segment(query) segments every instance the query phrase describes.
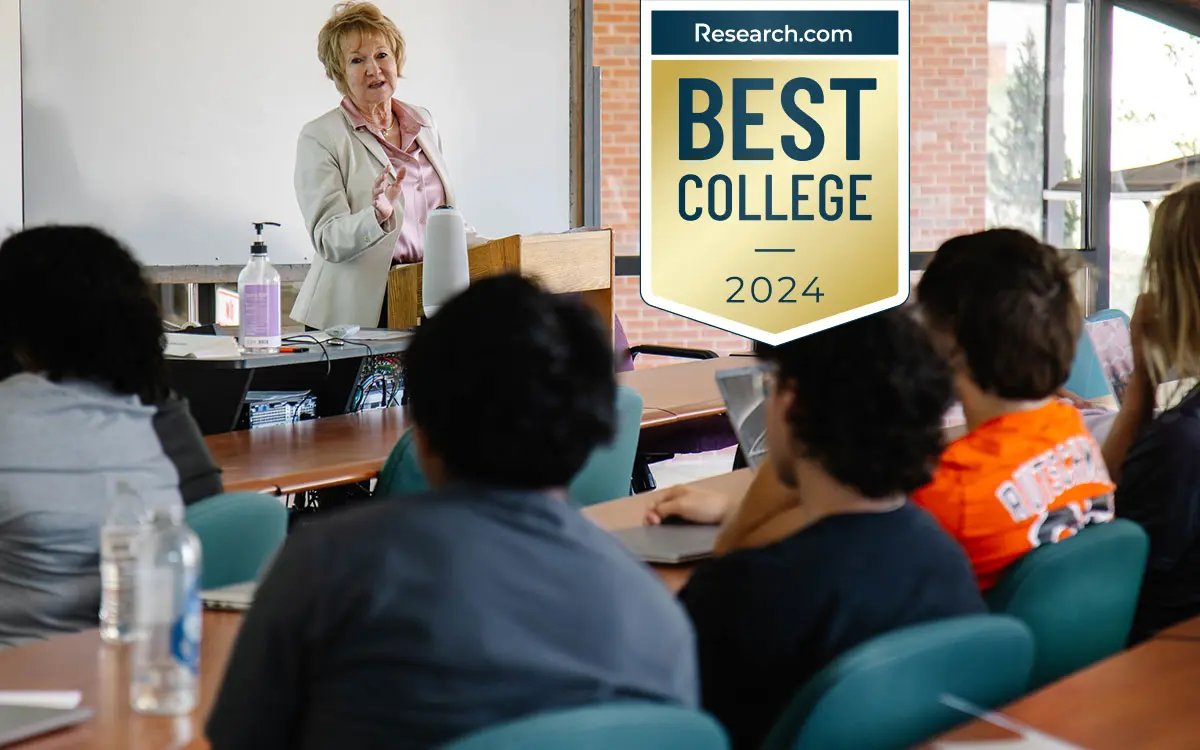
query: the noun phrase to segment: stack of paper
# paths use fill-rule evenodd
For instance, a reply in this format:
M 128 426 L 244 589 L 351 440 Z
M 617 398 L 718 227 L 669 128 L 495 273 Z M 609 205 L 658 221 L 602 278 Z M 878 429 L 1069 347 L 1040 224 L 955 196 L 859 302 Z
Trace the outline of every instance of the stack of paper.
M 168 332 L 166 336 L 166 346 L 164 352 L 166 356 L 173 357 L 203 359 L 237 359 L 241 357 L 242 353 L 236 339 L 231 336 L 215 336 L 195 334 L 174 333 Z

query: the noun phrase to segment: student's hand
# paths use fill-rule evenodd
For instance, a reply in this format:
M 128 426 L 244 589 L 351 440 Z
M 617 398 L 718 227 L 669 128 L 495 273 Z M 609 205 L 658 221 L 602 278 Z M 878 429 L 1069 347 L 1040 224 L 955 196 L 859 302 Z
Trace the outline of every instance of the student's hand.
M 649 525 L 661 524 L 666 517 L 677 516 L 694 523 L 709 524 L 718 524 L 724 521 L 734 503 L 732 498 L 723 494 L 686 485 L 679 485 L 662 490 L 647 510 L 645 523 Z
M 1057 393 L 1058 398 L 1069 401 L 1075 408 L 1080 410 L 1093 408 L 1093 405 L 1088 401 L 1084 399 L 1064 388 L 1060 388 Z

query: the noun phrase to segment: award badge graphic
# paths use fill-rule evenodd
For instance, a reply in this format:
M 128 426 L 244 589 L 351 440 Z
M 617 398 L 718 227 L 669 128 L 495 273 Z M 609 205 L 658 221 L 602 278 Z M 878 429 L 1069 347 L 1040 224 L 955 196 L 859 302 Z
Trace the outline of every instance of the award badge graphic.
M 902 304 L 909 296 L 909 8 L 906 0 L 643 0 L 641 7 L 641 293 L 647 304 L 768 344 L 776 345 Z

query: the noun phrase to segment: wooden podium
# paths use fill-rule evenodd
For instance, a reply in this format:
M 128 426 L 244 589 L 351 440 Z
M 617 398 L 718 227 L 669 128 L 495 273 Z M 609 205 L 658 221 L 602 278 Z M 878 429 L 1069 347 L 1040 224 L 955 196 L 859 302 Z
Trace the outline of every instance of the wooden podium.
M 496 239 L 468 249 L 470 280 L 474 280 L 506 272 L 517 272 L 540 283 L 547 291 L 560 294 L 579 293 L 584 301 L 598 312 L 610 340 L 613 332 L 613 289 L 614 267 L 612 229 L 602 229 L 539 235 L 513 235 Z M 402 330 L 418 324 L 423 310 L 421 296 L 423 263 L 393 266 L 388 278 L 388 328 Z

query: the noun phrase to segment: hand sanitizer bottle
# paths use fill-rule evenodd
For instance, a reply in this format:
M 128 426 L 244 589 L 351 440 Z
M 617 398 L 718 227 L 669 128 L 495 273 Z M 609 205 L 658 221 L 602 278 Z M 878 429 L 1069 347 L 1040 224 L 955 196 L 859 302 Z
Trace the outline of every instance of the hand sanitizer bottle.
M 238 276 L 239 312 L 239 341 L 244 352 L 277 353 L 281 345 L 281 276 L 269 262 L 266 245 L 263 241 L 262 234 L 265 225 L 281 226 L 274 222 L 255 222 L 257 239 L 252 246 L 250 260 Z

